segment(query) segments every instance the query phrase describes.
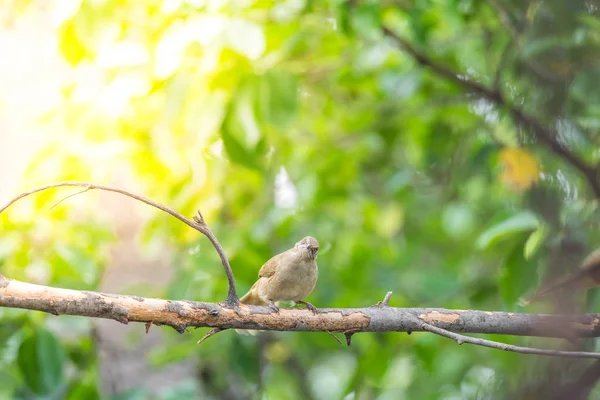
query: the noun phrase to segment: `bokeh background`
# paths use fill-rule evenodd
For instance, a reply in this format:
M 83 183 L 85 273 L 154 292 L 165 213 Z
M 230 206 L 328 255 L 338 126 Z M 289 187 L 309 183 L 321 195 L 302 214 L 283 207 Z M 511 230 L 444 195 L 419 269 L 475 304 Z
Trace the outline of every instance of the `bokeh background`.
M 110 184 L 144 195 L 191 217 L 199 208 L 225 248 L 243 295 L 266 260 L 309 234 L 321 241 L 319 283 L 308 300 L 318 307 L 360 307 L 375 304 L 391 289 L 393 306 L 548 312 L 544 304 L 521 308 L 517 300 L 544 280 L 571 271 L 598 242 L 598 201 L 593 177 L 585 176 L 513 113 L 516 108 L 541 125 L 563 147 L 597 172 L 600 137 L 600 4 L 596 1 L 537 0 L 367 1 L 262 0 L 66 1 L 7 0 L 0 3 L 0 204 L 37 185 L 68 180 Z M 351 348 L 341 347 L 326 333 L 272 333 L 246 338 L 227 331 L 196 347 L 204 329 L 182 334 L 155 326 L 146 336 L 144 326 L 0 308 L 0 397 L 30 399 L 205 399 L 477 399 L 541 395 L 548 382 L 569 382 L 590 363 L 558 361 L 457 344 L 431 334 L 357 334 Z M 169 216 L 123 196 L 91 191 L 71 198 L 51 209 L 58 200 L 78 190 L 56 189 L 22 200 L 0 216 L 0 272 L 7 277 L 45 285 L 179 299 L 222 301 L 226 296 L 227 282 L 215 251 L 203 236 Z M 429 60 L 452 71 L 453 75 L 503 95 L 499 102 L 429 67 Z M 561 340 L 493 337 L 510 344 L 563 347 Z M 427 57 L 427 62 L 406 51 L 403 40 Z

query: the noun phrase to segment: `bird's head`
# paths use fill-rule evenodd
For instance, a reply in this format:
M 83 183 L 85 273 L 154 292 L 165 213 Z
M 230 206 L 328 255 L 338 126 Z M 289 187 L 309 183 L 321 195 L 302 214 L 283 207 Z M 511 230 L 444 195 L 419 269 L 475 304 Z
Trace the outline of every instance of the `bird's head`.
M 305 237 L 300 241 L 295 244 L 295 247 L 302 250 L 306 250 L 312 259 L 316 259 L 319 248 L 319 243 L 314 237 L 308 236 L 306 237 Z

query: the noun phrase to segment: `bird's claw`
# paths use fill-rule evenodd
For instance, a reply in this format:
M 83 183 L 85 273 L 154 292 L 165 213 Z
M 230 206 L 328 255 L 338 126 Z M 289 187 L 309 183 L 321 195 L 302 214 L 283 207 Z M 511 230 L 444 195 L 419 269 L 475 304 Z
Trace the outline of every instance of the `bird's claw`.
M 311 311 L 314 315 L 317 315 L 319 313 L 316 307 L 311 304 L 311 303 L 303 301 L 298 301 L 299 304 L 301 304 L 305 305 L 307 309 Z
M 275 303 L 271 301 L 270 303 L 269 301 L 269 307 L 273 312 L 278 313 L 279 313 L 280 309 L 279 308 Z

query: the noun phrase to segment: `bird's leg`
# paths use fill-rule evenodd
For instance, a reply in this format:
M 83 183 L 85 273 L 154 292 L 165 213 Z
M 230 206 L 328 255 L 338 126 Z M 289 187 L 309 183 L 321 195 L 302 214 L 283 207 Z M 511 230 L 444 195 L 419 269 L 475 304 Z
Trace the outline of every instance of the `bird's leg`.
M 279 308 L 273 301 L 269 301 L 269 307 L 273 312 L 278 313 L 279 313 Z
M 318 311 L 316 307 L 314 307 L 311 303 L 304 301 L 301 300 L 296 302 L 299 304 L 302 304 L 306 306 L 306 308 L 313 312 L 314 315 L 318 314 Z

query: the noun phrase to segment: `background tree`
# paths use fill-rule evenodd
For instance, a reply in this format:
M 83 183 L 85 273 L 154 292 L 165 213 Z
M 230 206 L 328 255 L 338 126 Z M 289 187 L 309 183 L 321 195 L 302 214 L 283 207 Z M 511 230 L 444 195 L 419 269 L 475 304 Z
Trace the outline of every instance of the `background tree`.
M 394 290 L 393 305 L 519 311 L 518 298 L 536 286 L 542 277 L 564 275 L 598 244 L 600 86 L 598 2 L 592 1 L 310 1 L 213 1 L 121 2 L 109 1 L 58 2 L 55 8 L 24 1 L 5 5 L 4 29 L 17 29 L 20 21 L 33 13 L 54 16 L 56 50 L 69 66 L 59 100 L 38 122 L 50 136 L 28 166 L 19 186 L 24 189 L 59 179 L 123 184 L 191 216 L 200 207 L 224 246 L 243 294 L 264 261 L 309 233 L 321 242 L 319 283 L 308 300 L 318 307 L 367 306 Z M 564 386 L 585 378 L 589 361 L 551 361 L 456 344 L 431 335 L 364 334 L 347 350 L 323 334 L 275 333 L 247 339 L 227 332 L 211 339 L 211 345 L 195 347 L 192 336 L 169 333 L 141 358 L 157 368 L 192 360 L 179 376 L 151 393 L 161 399 L 189 396 L 223 398 L 251 397 L 256 392 L 275 398 L 472 398 L 526 393 L 531 399 L 549 378 Z M 47 211 L 65 192 L 43 193 L 0 216 L 3 238 L 0 247 L 0 271 L 11 278 L 79 289 L 106 289 L 112 279 L 130 283 L 123 293 L 219 302 L 228 288 L 216 255 L 196 233 L 164 215 L 142 210 L 134 219 L 144 226 L 140 234 L 125 222 L 134 208 L 125 199 L 87 193 Z M 89 398 L 103 394 L 124 398 L 149 397 L 148 385 L 135 382 L 127 392 L 98 378 L 101 329 L 77 318 L 53 318 L 19 310 L 0 309 L 2 348 L 0 363 L 0 393 L 5 396 Z M 167 265 L 171 275 L 152 268 L 123 279 L 123 268 L 131 263 Z M 501 337 L 506 343 L 532 344 L 532 338 Z M 137 285 L 141 273 L 155 284 Z M 122 328 L 113 323 L 109 336 Z M 140 326 L 131 335 L 144 335 Z

